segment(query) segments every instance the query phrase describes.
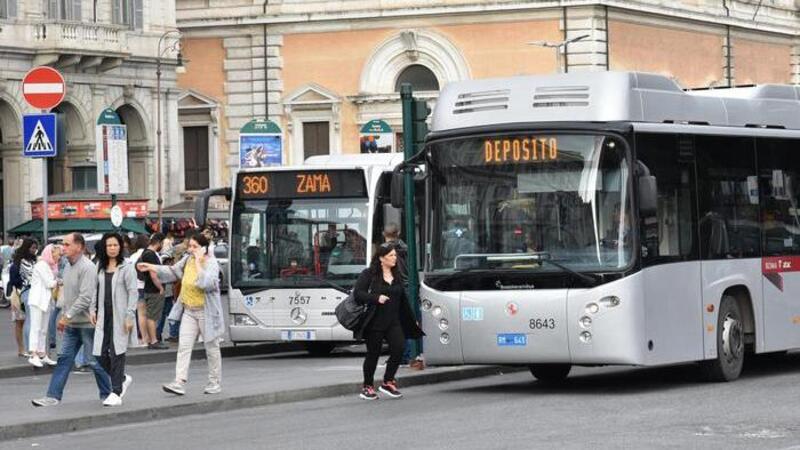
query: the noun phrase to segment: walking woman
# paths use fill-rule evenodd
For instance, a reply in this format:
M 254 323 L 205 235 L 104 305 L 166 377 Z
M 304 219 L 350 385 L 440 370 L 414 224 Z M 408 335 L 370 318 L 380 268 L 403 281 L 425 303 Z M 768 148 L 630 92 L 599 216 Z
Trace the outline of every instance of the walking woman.
M 12 261 L 12 265 L 9 272 L 9 284 L 18 292 L 20 301 L 17 305 L 12 304 L 12 319 L 15 323 L 15 335 L 18 347 L 18 356 L 25 357 L 31 356 L 25 350 L 29 333 L 29 322 L 26 317 L 27 304 L 33 267 L 36 262 L 36 255 L 38 248 L 36 241 L 30 238 L 25 238 L 20 246 L 14 254 Z
M 405 289 L 397 263 L 397 252 L 393 243 L 387 242 L 379 246 L 372 260 L 370 266 L 361 273 L 354 287 L 354 296 L 357 303 L 368 305 L 362 325 L 354 331 L 354 338 L 366 340 L 367 354 L 363 364 L 363 386 L 360 398 L 367 400 L 374 400 L 378 398 L 373 379 L 384 339 L 388 344 L 390 356 L 387 362 L 382 384 L 378 387 L 380 392 L 392 398 L 399 398 L 403 395 L 398 390 L 395 378 L 403 353 L 406 339 L 417 339 L 425 335 L 416 322 L 415 317 L 408 302 Z
M 103 402 L 103 406 L 119 406 L 132 380 L 131 376 L 125 374 L 126 351 L 129 335 L 133 329 L 138 298 L 137 275 L 133 263 L 127 262 L 123 256 L 123 238 L 117 233 L 107 233 L 100 239 L 102 244 L 97 254 L 98 259 L 97 290 L 96 302 L 91 309 L 94 314 L 89 317 L 96 317 L 94 339 L 92 352 L 111 379 L 112 392 Z
M 30 291 L 28 297 L 28 320 L 30 321 L 29 348 L 30 355 L 28 362 L 35 367 L 41 368 L 45 364 L 52 366 L 56 366 L 56 361 L 50 359 L 47 353 L 48 340 L 47 335 L 49 324 L 49 318 L 53 308 L 53 297 L 54 291 L 60 281 L 57 277 L 58 273 L 58 264 L 61 254 L 60 246 L 53 244 L 48 244 L 44 249 L 38 261 L 33 267 Z
M 190 236 L 186 254 L 175 264 L 171 266 L 156 265 L 149 263 L 137 263 L 138 271 L 149 271 L 157 274 L 162 283 L 172 283 L 181 280 L 181 289 L 178 298 L 173 306 L 168 320 L 181 320 L 176 367 L 176 376 L 174 381 L 163 386 L 163 391 L 177 395 L 184 395 L 193 346 L 199 334 L 203 338 L 208 364 L 208 383 L 203 391 L 207 394 L 216 394 L 221 392 L 221 363 L 220 342 L 224 332 L 224 321 L 220 296 L 219 277 L 219 264 L 212 254 L 208 253 L 209 240 L 199 232 Z

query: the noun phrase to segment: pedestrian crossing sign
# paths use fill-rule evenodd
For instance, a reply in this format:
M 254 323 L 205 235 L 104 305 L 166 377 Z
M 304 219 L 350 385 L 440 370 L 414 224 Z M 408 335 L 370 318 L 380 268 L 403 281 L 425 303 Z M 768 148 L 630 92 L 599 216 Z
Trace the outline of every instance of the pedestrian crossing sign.
M 58 147 L 57 124 L 56 114 L 49 113 L 47 114 L 34 114 L 24 115 L 23 120 L 23 156 L 28 157 L 52 157 L 56 156 Z

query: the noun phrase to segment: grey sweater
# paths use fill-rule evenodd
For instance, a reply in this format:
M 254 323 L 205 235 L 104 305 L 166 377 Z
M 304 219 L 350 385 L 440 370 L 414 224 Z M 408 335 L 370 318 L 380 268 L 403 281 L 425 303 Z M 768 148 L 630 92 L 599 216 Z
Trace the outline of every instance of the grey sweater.
M 63 278 L 63 302 L 61 306 L 68 321 L 68 326 L 78 328 L 93 328 L 89 320 L 89 311 L 95 300 L 97 287 L 96 266 L 85 256 L 81 256 L 76 263 L 69 262 L 64 269 Z

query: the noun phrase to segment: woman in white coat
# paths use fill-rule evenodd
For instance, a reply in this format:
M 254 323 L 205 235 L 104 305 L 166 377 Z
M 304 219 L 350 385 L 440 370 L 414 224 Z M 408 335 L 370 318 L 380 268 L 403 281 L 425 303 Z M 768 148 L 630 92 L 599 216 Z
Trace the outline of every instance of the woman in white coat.
M 29 338 L 29 350 L 30 356 L 28 361 L 31 365 L 41 368 L 44 364 L 55 366 L 56 362 L 48 357 L 46 350 L 49 319 L 53 304 L 53 291 L 61 281 L 57 279 L 58 269 L 58 261 L 61 255 L 61 247 L 54 244 L 49 244 L 44 249 L 33 269 L 31 280 L 31 286 L 28 299 L 30 327 Z

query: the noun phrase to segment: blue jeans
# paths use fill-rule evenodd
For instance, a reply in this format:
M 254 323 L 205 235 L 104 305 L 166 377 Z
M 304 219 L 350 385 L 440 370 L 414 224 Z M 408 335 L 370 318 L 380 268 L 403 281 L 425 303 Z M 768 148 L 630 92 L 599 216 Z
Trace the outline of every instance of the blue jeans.
M 48 338 L 49 348 L 55 348 L 57 342 L 56 338 L 57 334 L 57 323 L 58 317 L 62 309 L 58 307 L 54 307 L 54 309 L 50 316 L 48 328 Z
M 158 342 L 162 341 L 162 331 L 165 323 L 169 322 L 169 336 L 177 338 L 179 335 L 179 329 L 180 321 L 169 321 L 167 319 L 171 310 L 173 305 L 174 299 L 173 297 L 166 297 L 164 306 L 162 314 L 157 324 L 156 329 L 156 335 Z
M 77 353 L 82 347 L 88 364 L 93 369 L 101 400 L 105 399 L 111 392 L 111 384 L 109 376 L 92 355 L 94 328 L 75 328 L 67 326 L 65 328 L 61 351 L 48 388 L 47 397 L 62 400 L 63 391 L 71 371 Z

